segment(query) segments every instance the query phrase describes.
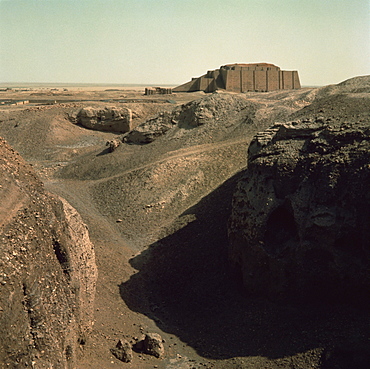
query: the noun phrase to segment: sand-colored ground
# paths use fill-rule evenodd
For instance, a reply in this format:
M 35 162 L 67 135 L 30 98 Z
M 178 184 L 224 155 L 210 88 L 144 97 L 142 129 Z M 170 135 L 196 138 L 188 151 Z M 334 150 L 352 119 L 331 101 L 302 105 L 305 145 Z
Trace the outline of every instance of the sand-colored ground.
M 122 145 L 112 153 L 107 152 L 105 143 L 117 134 L 87 130 L 68 121 L 68 115 L 83 106 L 112 104 L 118 106 L 128 106 L 138 113 L 136 125 L 161 110 L 169 111 L 178 105 L 207 96 L 203 93 L 144 96 L 142 88 L 102 87 L 91 89 L 77 86 L 63 90 L 41 89 L 0 91 L 0 99 L 29 100 L 30 104 L 15 106 L 0 106 L 0 133 L 38 172 L 48 190 L 66 198 L 80 213 L 88 226 L 91 239 L 95 245 L 99 274 L 96 302 L 95 326 L 91 337 L 81 349 L 83 354 L 78 368 L 163 368 L 170 369 L 213 368 L 226 369 L 249 368 L 322 368 L 323 351 L 354 339 L 363 340 L 366 330 L 363 325 L 365 312 L 346 307 L 298 306 L 282 305 L 246 297 L 228 268 L 227 255 L 227 221 L 231 206 L 231 197 L 240 172 L 246 166 L 246 150 L 253 135 L 276 120 L 288 119 L 289 115 L 311 103 L 317 94 L 317 89 L 245 94 L 246 98 L 258 106 L 251 122 L 224 120 L 210 130 L 186 130 L 180 138 L 170 140 L 164 136 L 148 145 Z M 132 362 L 124 364 L 116 359 L 109 350 L 123 337 L 133 342 L 144 332 L 158 332 L 164 338 L 166 353 L 164 360 L 136 352 Z M 33 99 L 50 100 L 51 105 L 32 103 Z

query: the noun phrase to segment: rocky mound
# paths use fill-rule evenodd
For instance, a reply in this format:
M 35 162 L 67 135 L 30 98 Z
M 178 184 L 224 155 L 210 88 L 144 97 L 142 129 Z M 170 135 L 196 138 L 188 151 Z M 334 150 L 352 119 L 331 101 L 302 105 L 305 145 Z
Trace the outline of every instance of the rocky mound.
M 161 112 L 157 116 L 148 119 L 133 130 L 128 133 L 124 138 L 124 141 L 128 143 L 143 144 L 150 143 L 154 141 L 158 137 L 163 135 L 177 123 L 172 119 L 172 114 L 167 112 Z
M 69 104 L 62 104 L 39 106 L 30 106 L 20 111 L 14 110 L 6 110 L 0 111 L 0 136 L 4 137 L 7 141 L 22 157 L 36 165 L 41 162 L 51 165 L 57 165 L 66 162 L 83 153 L 91 151 L 96 145 L 100 146 L 105 144 L 107 140 L 114 137 L 115 133 L 93 131 L 72 123 L 70 117 L 78 106 L 78 111 L 82 108 L 80 103 L 71 103 Z
M 54 197 L 47 193 L 29 165 L 1 139 L 0 144 L 0 217 L 1 221 L 0 236 L 1 243 L 0 254 L 0 362 L 10 367 L 40 367 L 73 368 L 79 351 L 79 346 L 84 344 L 93 323 L 93 307 L 97 274 L 94 250 L 86 228 L 77 212 L 65 200 Z
M 249 147 L 248 168 L 234 195 L 232 215 L 229 224 L 230 258 L 241 272 L 244 284 L 249 292 L 276 298 L 286 296 L 302 299 L 320 298 L 347 301 L 369 302 L 370 271 L 370 199 L 369 195 L 370 181 L 370 124 L 368 114 L 369 99 L 336 95 L 317 102 L 299 112 L 297 116 L 308 116 L 285 124 L 278 124 L 256 136 Z
M 350 93 L 370 93 L 370 75 L 366 75 L 364 76 L 359 76 L 351 78 L 340 83 L 335 85 L 331 85 L 323 87 L 318 90 L 318 97 L 324 97 L 328 95 Z
M 339 121 L 343 123 L 350 122 L 363 122 L 368 121 L 369 111 L 369 94 L 357 93 L 359 94 L 335 94 L 316 98 L 311 104 L 296 112 L 290 115 L 290 119 L 301 119 L 321 117 L 326 119 Z
M 345 367 L 368 368 L 367 311 L 339 306 L 313 306 L 309 304 L 292 306 L 251 298 L 240 293 L 239 285 L 228 272 L 226 223 L 231 211 L 231 195 L 246 163 L 245 155 L 252 136 L 275 123 L 291 121 L 316 125 L 324 125 L 329 118 L 340 127 L 346 118 L 339 122 L 330 108 L 329 95 L 324 113 L 318 103 L 291 119 L 287 117 L 315 100 L 317 89 L 239 94 L 211 94 L 180 108 L 172 104 L 140 104 L 117 101 L 117 105 L 132 109 L 134 126 L 157 114 L 151 121 L 155 126 L 157 117 L 170 124 L 165 134 L 156 136 L 149 145 L 121 144 L 112 151 L 105 144 L 116 139 L 115 134 L 87 129 L 71 123 L 68 119 L 69 113 L 85 106 L 82 102 L 44 107 L 4 109 L 0 112 L 0 131 L 36 168 L 55 163 L 60 166 L 44 175 L 45 186 L 64 197 L 80 211 L 89 226 L 90 235 L 98 251 L 100 275 L 97 293 L 94 329 L 84 348 L 84 357 L 75 365 L 82 369 L 126 366 L 134 368 L 159 367 L 271 368 L 284 367 Z M 164 359 L 151 358 L 142 344 L 141 334 L 156 332 L 161 334 L 165 348 Z M 171 96 L 179 105 L 204 94 L 190 94 L 185 97 L 177 94 Z M 352 105 L 332 95 L 335 109 Z M 215 106 L 223 107 L 211 118 L 207 107 L 203 117 L 204 105 Z M 124 361 L 132 360 L 130 364 L 124 364 L 111 355 L 118 352 L 121 359 L 128 345 L 128 354 Z M 243 110 L 233 111 L 235 99 L 248 106 Z M 355 111 L 349 117 L 359 122 L 366 117 Z M 184 112 L 179 120 L 169 112 L 174 109 Z M 89 106 L 104 108 L 106 102 L 89 102 Z M 77 352 L 67 346 L 64 353 Z M 58 254 L 63 265 L 63 253 Z M 265 145 L 272 140 L 266 136 Z
M 189 135 L 190 129 L 205 126 L 195 132 L 190 133 L 194 136 L 204 135 L 206 130 L 208 135 L 216 134 L 218 137 L 222 131 L 222 138 L 243 123 L 247 124 L 252 122 L 258 105 L 247 100 L 245 95 L 235 95 L 215 93 L 205 97 L 182 105 L 177 107 L 171 112 L 162 113 L 148 120 L 141 124 L 133 130 L 125 137 L 125 141 L 131 143 L 149 143 L 158 137 L 167 134 L 169 139 L 175 139 L 184 138 L 183 135 Z

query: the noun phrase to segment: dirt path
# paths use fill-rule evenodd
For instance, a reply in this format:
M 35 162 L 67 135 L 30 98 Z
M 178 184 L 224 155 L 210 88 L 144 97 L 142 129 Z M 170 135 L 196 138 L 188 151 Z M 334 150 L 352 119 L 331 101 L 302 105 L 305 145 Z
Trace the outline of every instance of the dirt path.
M 124 176 L 131 172 L 146 169 L 165 161 L 191 156 L 221 148 L 245 143 L 247 139 L 240 139 L 214 144 L 206 144 L 177 150 L 168 154 L 164 158 L 121 172 L 117 175 L 96 180 L 86 180 L 82 181 L 53 179 L 45 181 L 45 186 L 48 190 L 65 198 L 78 210 L 84 220 L 88 225 L 91 239 L 95 246 L 99 273 L 96 301 L 95 327 L 92 337 L 87 344 L 83 358 L 79 368 L 110 368 L 121 367 L 121 363 L 110 354 L 110 348 L 114 347 L 119 338 L 124 337 L 128 339 L 139 337 L 142 332 L 147 331 L 159 332 L 166 341 L 171 342 L 171 348 L 167 347 L 173 355 L 173 368 L 191 368 L 194 362 L 189 360 L 205 363 L 204 359 L 196 354 L 192 348 L 182 342 L 176 335 L 167 333 L 158 327 L 156 321 L 144 315 L 130 309 L 122 299 L 119 286 L 128 282 L 137 271 L 129 262 L 141 253 L 136 246 L 123 237 L 117 226 L 100 213 L 95 206 L 89 190 L 94 185 L 119 177 Z M 168 360 L 161 362 L 147 355 L 137 355 L 131 364 L 126 364 L 126 368 L 153 368 L 154 364 L 161 368 L 171 368 L 171 364 Z M 177 349 L 182 354 L 177 354 Z
M 341 307 L 320 308 L 313 306 L 280 306 L 272 302 L 246 298 L 239 287 L 237 276 L 229 273 L 227 223 L 231 208 L 231 197 L 246 162 L 247 145 L 253 134 L 271 121 L 278 121 L 311 101 L 316 92 L 311 89 L 301 90 L 247 95 L 247 99 L 262 105 L 253 124 L 236 123 L 231 116 L 229 131 L 224 124 L 189 131 L 172 139 L 163 136 L 150 145 L 122 146 L 108 155 L 104 145 L 110 134 L 85 130 L 62 119 L 52 119 L 56 115 L 65 114 L 63 105 L 38 110 L 30 115 L 18 107 L 4 112 L 0 128 L 3 135 L 39 172 L 48 190 L 65 198 L 78 210 L 89 229 L 90 237 L 95 246 L 99 274 L 95 306 L 95 327 L 84 347 L 78 369 L 124 368 L 135 369 L 232 369 L 325 368 L 321 365 L 324 349 L 335 347 L 346 347 L 350 340 L 365 337 L 367 319 L 364 313 Z M 135 352 L 132 363 L 123 364 L 109 352 L 121 337 L 133 342 L 145 332 L 158 332 L 165 341 L 166 357 L 161 359 Z M 17 189 L 12 189 L 12 195 L 3 192 L 0 220 L 7 220 L 25 200 Z M 201 98 L 203 94 L 173 97 L 185 101 Z M 92 92 L 87 98 L 102 98 Z M 50 132 L 46 139 L 41 135 Z M 167 199 L 165 210 L 161 207 Z M 130 233 L 124 231 L 131 226 Z

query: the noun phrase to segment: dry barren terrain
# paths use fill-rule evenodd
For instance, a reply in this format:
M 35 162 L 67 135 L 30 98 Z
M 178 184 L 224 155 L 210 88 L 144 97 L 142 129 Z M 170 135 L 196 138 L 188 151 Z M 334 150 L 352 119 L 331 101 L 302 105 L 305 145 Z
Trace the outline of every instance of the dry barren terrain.
M 227 224 L 231 209 L 231 198 L 241 172 L 246 167 L 246 152 L 252 137 L 275 122 L 287 120 L 301 109 L 312 104 L 311 112 L 320 114 L 320 104 L 315 104 L 317 97 L 329 99 L 333 94 L 357 94 L 369 102 L 369 85 L 362 81 L 355 85 L 334 86 L 323 89 L 306 88 L 301 90 L 238 94 L 220 92 L 210 95 L 201 93 L 143 96 L 141 89 L 84 90 L 45 89 L 0 91 L 0 100 L 29 100 L 28 105 L 0 105 L 0 135 L 33 166 L 49 191 L 66 199 L 77 209 L 88 226 L 91 240 L 95 246 L 99 274 L 95 307 L 95 325 L 91 336 L 81 347 L 82 353 L 78 368 L 164 368 L 168 369 L 215 368 L 223 369 L 256 368 L 351 368 L 351 366 L 324 365 L 325 357 L 341 347 L 342 363 L 349 363 L 357 348 L 362 355 L 368 329 L 368 314 L 364 310 L 341 305 L 323 306 L 314 302 L 307 305 L 280 304 L 245 296 L 236 276 L 229 270 L 227 252 Z M 189 115 L 203 113 L 204 123 L 193 126 L 189 123 L 179 124 L 148 144 L 123 143 L 113 152 L 107 151 L 106 142 L 120 135 L 115 133 L 92 131 L 73 123 L 69 118 L 82 107 L 124 106 L 132 109 L 134 125 L 138 126 L 161 112 L 169 113 L 193 100 L 195 105 L 189 105 Z M 134 343 L 146 332 L 158 332 L 164 340 L 165 356 L 161 359 L 135 351 L 132 362 L 123 363 L 115 358 L 110 351 L 122 337 Z M 12 205 L 17 194 L 10 192 L 0 211 L 9 216 L 16 210 Z M 239 110 L 227 109 L 236 102 Z M 208 119 L 208 111 L 216 112 Z

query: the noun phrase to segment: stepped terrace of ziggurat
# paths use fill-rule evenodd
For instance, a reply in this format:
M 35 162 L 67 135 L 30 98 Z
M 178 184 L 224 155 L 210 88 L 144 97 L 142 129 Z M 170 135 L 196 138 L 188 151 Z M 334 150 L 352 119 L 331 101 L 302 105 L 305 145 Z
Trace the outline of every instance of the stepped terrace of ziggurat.
M 173 89 L 173 92 L 192 92 L 196 91 L 213 92 L 219 89 L 234 92 L 247 92 L 251 91 L 258 92 L 264 92 L 278 90 L 288 90 L 301 88 L 299 77 L 297 71 L 289 71 L 281 70 L 277 65 L 266 63 L 262 63 L 240 64 L 236 63 L 222 66 L 218 69 L 209 71 L 204 75 L 197 78 L 192 78 L 192 80 Z

